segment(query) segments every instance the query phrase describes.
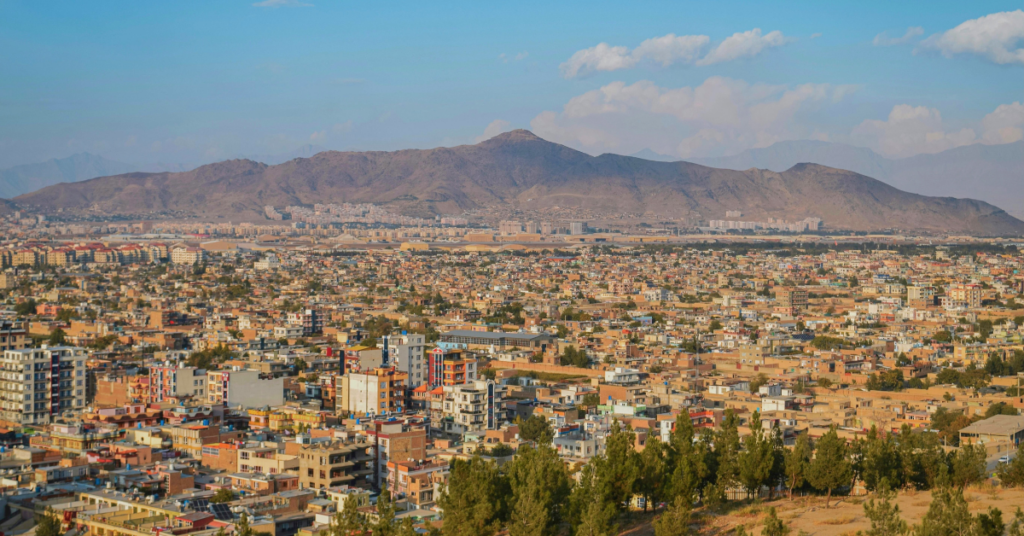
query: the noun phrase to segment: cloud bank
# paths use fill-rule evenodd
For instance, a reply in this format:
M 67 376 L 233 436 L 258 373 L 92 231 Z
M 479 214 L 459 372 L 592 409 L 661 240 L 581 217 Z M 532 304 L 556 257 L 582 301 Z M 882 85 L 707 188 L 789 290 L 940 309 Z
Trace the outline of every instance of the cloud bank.
M 666 67 L 677 64 L 703 66 L 755 56 L 768 49 L 781 46 L 791 40 L 778 31 L 773 31 L 763 35 L 759 27 L 749 31 L 736 33 L 709 49 L 710 37 L 705 35 L 678 35 L 672 34 L 648 39 L 632 50 L 624 46 L 614 46 L 604 43 L 578 51 L 559 67 L 564 78 L 579 78 L 601 71 L 606 72 L 633 68 L 643 63 L 657 64 Z
M 917 51 L 937 51 L 947 58 L 966 54 L 978 56 L 997 64 L 1024 64 L 1024 10 L 995 13 L 976 19 L 969 20 L 948 31 L 930 36 L 919 45 Z

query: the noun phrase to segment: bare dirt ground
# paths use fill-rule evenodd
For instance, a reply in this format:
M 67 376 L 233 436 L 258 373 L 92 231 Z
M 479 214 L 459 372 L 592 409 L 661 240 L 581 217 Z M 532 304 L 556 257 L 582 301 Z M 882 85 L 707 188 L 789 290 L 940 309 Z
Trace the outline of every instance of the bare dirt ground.
M 700 521 L 699 532 L 700 536 L 723 536 L 731 534 L 736 526 L 743 525 L 752 536 L 759 536 L 769 507 L 775 507 L 778 516 L 788 524 L 794 536 L 803 532 L 810 536 L 854 536 L 857 532 L 869 529 L 870 525 L 864 514 L 863 503 L 872 497 L 833 497 L 830 507 L 826 510 L 824 497 L 810 496 L 756 503 L 735 507 L 726 513 L 706 515 L 698 509 L 696 518 Z M 1004 522 L 1010 523 L 1017 508 L 1024 508 L 1024 489 L 1007 490 L 998 487 L 976 486 L 967 489 L 964 493 L 972 513 L 983 512 L 994 506 L 1002 510 Z M 903 518 L 911 526 L 919 522 L 926 512 L 931 501 L 931 491 L 909 492 L 899 492 L 896 500 Z M 637 514 L 629 521 L 621 523 L 621 536 L 653 536 L 654 532 L 651 524 L 654 514 Z

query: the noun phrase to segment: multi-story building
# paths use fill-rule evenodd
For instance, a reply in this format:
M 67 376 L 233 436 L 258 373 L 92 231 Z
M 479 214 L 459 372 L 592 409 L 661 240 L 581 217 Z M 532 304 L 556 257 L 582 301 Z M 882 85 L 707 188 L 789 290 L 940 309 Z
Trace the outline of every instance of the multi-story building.
M 907 287 L 907 294 L 908 304 L 912 307 L 924 307 L 935 304 L 935 292 L 932 287 L 916 286 Z
M 366 478 L 372 474 L 372 455 L 367 453 L 371 444 L 362 441 L 356 442 L 333 441 L 328 443 L 317 443 L 308 445 L 301 448 L 298 455 L 299 463 L 299 487 L 305 489 L 325 489 L 343 485 L 362 487 L 370 484 Z
M 375 486 L 380 487 L 382 481 L 387 475 L 387 467 L 389 462 L 393 460 L 422 460 L 427 458 L 426 446 L 427 436 L 426 426 L 422 423 L 416 422 L 412 423 L 399 419 L 375 420 L 372 429 L 367 432 L 367 438 L 374 443 L 373 477 Z
M 349 373 L 339 378 L 336 397 L 337 411 L 348 414 L 352 413 L 370 415 L 382 415 L 392 413 L 401 413 L 407 405 L 405 400 L 407 395 L 406 386 L 407 375 L 390 367 L 386 368 L 381 367 L 362 373 Z
M 980 308 L 982 303 L 982 287 L 977 284 L 969 284 L 955 283 L 950 286 L 947 293 L 948 299 L 959 306 L 971 309 L 976 308 Z
M 27 348 L 29 339 L 27 338 L 25 328 L 19 324 L 3 320 L 0 324 L 0 350 L 22 349 Z
M 427 370 L 424 362 L 425 344 L 425 335 L 402 332 L 402 335 L 393 335 L 387 338 L 387 344 L 389 365 L 408 375 L 407 386 L 413 389 L 427 381 Z
M 429 356 L 427 367 L 427 382 L 430 387 L 462 385 L 477 379 L 477 361 L 475 357 L 470 357 L 467 351 L 460 349 L 446 349 L 438 347 L 432 350 Z
M 450 435 L 462 435 L 468 432 L 475 432 L 496 429 L 503 419 L 501 413 L 503 393 L 503 388 L 492 381 L 478 381 L 445 388 L 442 427 L 444 432 Z
M 247 447 L 238 449 L 238 460 L 237 464 L 238 470 L 242 472 L 272 475 L 281 474 L 299 469 L 299 464 L 297 456 L 283 453 L 272 447 Z
M 776 306 L 782 308 L 792 311 L 797 311 L 807 307 L 808 303 L 808 291 L 791 288 L 780 288 L 776 290 Z
M 386 485 L 392 495 L 405 497 L 419 508 L 428 508 L 435 503 L 440 494 L 441 483 L 445 481 L 448 470 L 448 462 L 440 461 L 407 460 L 392 460 L 387 462 L 387 470 Z
M 79 411 L 84 408 L 86 397 L 86 351 L 82 348 L 62 346 L 50 347 L 44 345 L 40 348 L 9 349 L 4 351 L 0 366 L 0 418 L 9 422 L 27 424 L 46 424 L 52 422 L 53 417 L 58 416 L 66 411 Z
M 203 249 L 196 247 L 176 247 L 171 252 L 171 261 L 175 264 L 192 265 L 201 262 L 205 257 L 205 253 Z
M 207 394 L 207 370 L 193 367 L 180 366 L 166 362 L 162 365 L 150 367 L 150 383 L 149 402 L 160 402 L 171 398 L 196 397 L 205 401 Z

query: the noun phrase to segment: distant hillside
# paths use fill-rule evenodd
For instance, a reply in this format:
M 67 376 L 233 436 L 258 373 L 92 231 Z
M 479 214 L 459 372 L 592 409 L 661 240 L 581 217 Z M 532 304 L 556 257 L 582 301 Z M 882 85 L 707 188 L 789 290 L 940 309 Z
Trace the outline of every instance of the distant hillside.
M 867 176 L 814 164 L 799 164 L 783 172 L 760 170 L 740 171 L 717 169 L 687 162 L 660 162 L 609 154 L 596 157 L 544 140 L 525 130 L 508 132 L 476 145 L 390 152 L 324 152 L 272 166 L 248 160 L 224 161 L 181 173 L 134 173 L 52 186 L 15 198 L 15 203 L 75 211 L 97 208 L 110 213 L 175 210 L 204 215 L 261 214 L 264 206 L 307 205 L 330 201 L 369 202 L 388 205 L 394 210 L 413 215 L 459 213 L 469 209 L 509 203 L 540 208 L 577 206 L 608 213 L 647 213 L 669 218 L 697 215 L 705 219 L 723 218 L 727 210 L 743 210 L 745 218 L 762 220 L 772 216 L 792 221 L 811 216 L 822 218 L 828 227 L 859 230 L 898 229 L 990 235 L 1024 235 L 1024 223 L 992 205 L 975 200 L 928 197 L 904 192 Z
M 1019 217 L 1024 217 L 1024 141 L 1001 145 L 973 145 L 956 148 L 934 154 L 924 154 L 902 159 L 888 159 L 868 149 L 841 144 L 816 141 L 788 141 L 774 144 L 766 148 L 748 150 L 733 156 L 713 158 L 689 159 L 696 163 L 719 168 L 742 170 L 756 168 L 783 171 L 798 163 L 809 162 L 852 171 L 876 178 L 905 191 L 927 195 L 980 199 L 996 205 Z
M 48 160 L 40 163 L 23 165 L 0 170 L 0 197 L 10 198 L 48 186 L 64 182 L 76 182 L 97 177 L 124 173 L 132 171 L 139 171 L 139 167 L 111 160 L 88 153 L 78 153 L 66 158 Z

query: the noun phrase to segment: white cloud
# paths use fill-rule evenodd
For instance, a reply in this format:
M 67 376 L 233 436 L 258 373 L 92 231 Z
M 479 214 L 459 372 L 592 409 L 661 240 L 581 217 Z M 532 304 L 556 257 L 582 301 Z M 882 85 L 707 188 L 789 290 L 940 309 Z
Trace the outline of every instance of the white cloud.
M 578 51 L 559 67 L 564 78 L 577 78 L 600 71 L 612 71 L 633 68 L 644 62 L 650 62 L 666 67 L 674 64 L 693 65 L 708 65 L 757 55 L 765 49 L 780 46 L 789 41 L 780 31 L 774 31 L 762 36 L 761 30 L 756 28 L 750 31 L 733 34 L 704 55 L 711 39 L 705 35 L 678 35 L 672 34 L 648 39 L 632 50 L 624 46 L 614 46 L 604 43 Z
M 514 57 L 515 61 L 520 61 L 526 59 L 529 55 L 528 51 L 524 51 L 519 53 Z
M 888 36 L 888 32 L 883 32 L 876 35 L 873 41 L 873 46 L 889 46 L 900 45 L 908 43 L 916 37 L 923 35 L 924 31 L 922 27 L 909 27 L 902 37 L 893 38 Z
M 781 46 L 788 41 L 780 31 L 773 31 L 762 36 L 760 29 L 756 28 L 749 31 L 735 34 L 726 39 L 716 47 L 706 56 L 697 62 L 697 65 L 707 65 L 749 57 L 755 56 L 766 49 Z
M 810 39 L 816 39 L 822 36 L 822 33 L 818 32 L 810 35 Z
M 975 54 L 998 64 L 1024 64 L 1024 10 L 1015 11 L 995 13 L 976 19 L 969 20 L 943 33 L 932 35 L 920 44 L 919 50 L 936 50 L 948 58 L 960 54 Z
M 636 60 L 631 56 L 627 47 L 621 46 L 613 47 L 605 43 L 601 43 L 594 47 L 578 51 L 566 62 L 560 65 L 560 69 L 564 78 L 573 78 L 586 75 L 594 71 L 613 71 L 636 66 Z
M 333 125 L 332 130 L 337 133 L 345 133 L 350 132 L 353 128 L 353 123 L 351 120 L 347 120 L 347 121 Z
M 993 112 L 985 116 L 982 121 L 983 139 L 985 143 L 995 144 L 1010 143 L 1024 139 L 1024 105 L 1020 102 L 998 106 Z
M 934 153 L 976 142 L 976 135 L 973 129 L 969 128 L 946 132 L 939 110 L 931 108 L 901 104 L 894 106 L 886 120 L 865 120 L 851 131 L 851 139 L 857 144 L 866 146 L 884 155 L 892 157 L 904 157 L 922 153 Z
M 260 7 L 270 7 L 274 8 L 281 7 L 310 7 L 314 5 L 298 0 L 264 0 L 252 4 L 253 6 Z
M 496 119 L 486 126 L 482 135 L 475 138 L 473 143 L 479 143 L 509 130 L 510 123 L 504 120 Z
M 534 118 L 530 126 L 539 136 L 596 153 L 610 151 L 628 154 L 647 148 L 659 153 L 685 157 L 730 154 L 754 147 L 764 147 L 781 140 L 805 138 L 815 134 L 815 129 L 798 119 L 797 115 L 829 104 L 849 91 L 848 87 L 823 84 L 808 84 L 792 87 L 757 84 L 721 77 L 711 77 L 697 87 L 663 88 L 649 81 L 642 81 L 629 85 L 623 82 L 615 82 L 573 98 L 567 102 L 560 113 L 545 111 Z
M 710 40 L 709 36 L 699 35 L 691 35 L 677 36 L 672 33 L 664 36 L 648 39 L 642 42 L 638 47 L 634 49 L 632 54 L 637 61 L 645 59 L 658 63 L 666 67 L 676 63 L 688 64 L 696 60 Z
M 317 131 L 312 133 L 309 137 L 309 143 L 319 143 L 325 140 L 327 134 L 326 130 Z

